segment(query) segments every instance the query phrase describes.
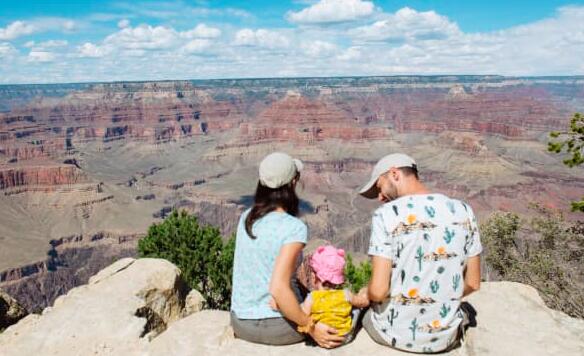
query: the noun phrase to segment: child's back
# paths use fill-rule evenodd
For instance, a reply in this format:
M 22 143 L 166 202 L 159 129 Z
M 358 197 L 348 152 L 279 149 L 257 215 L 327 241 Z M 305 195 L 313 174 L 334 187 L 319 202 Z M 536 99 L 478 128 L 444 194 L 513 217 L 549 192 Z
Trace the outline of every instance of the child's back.
M 345 335 L 351 331 L 352 321 L 351 314 L 352 310 L 351 297 L 348 291 L 332 289 L 330 290 L 316 290 L 311 292 L 310 297 L 312 300 L 311 315 L 315 322 L 321 322 L 330 326 L 338 330 L 339 335 Z

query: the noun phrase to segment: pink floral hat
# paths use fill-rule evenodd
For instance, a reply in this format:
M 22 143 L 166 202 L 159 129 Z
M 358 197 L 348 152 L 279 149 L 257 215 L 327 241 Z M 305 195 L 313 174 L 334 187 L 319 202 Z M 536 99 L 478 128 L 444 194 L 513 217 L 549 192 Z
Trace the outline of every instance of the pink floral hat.
M 344 284 L 345 251 L 342 249 L 336 249 L 333 245 L 319 246 L 316 251 L 312 256 L 310 261 L 310 265 L 319 280 L 323 282 L 329 282 L 336 285 Z

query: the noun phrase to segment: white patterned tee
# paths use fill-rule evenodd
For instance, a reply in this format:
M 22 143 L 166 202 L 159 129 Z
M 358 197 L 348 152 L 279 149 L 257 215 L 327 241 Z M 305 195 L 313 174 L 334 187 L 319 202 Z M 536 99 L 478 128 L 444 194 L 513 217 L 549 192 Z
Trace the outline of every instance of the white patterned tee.
M 373 324 L 379 335 L 395 348 L 415 352 L 437 352 L 446 349 L 456 338 L 458 328 L 462 320 L 462 313 L 459 309 L 464 287 L 463 272 L 467 258 L 480 254 L 482 250 L 475 216 L 469 205 L 441 194 L 408 195 L 387 203 L 376 210 L 373 216 L 369 255 L 384 257 L 392 261 L 392 269 L 389 301 L 373 306 L 371 315 Z

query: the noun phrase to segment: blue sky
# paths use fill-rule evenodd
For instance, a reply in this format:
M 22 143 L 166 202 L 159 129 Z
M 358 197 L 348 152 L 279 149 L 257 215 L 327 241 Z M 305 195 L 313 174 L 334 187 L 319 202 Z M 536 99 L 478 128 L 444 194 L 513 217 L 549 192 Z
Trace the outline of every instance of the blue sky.
M 444 1 L 377 1 L 355 0 L 233 1 L 23 1 L 0 1 L 0 83 L 30 83 L 254 77 L 422 74 L 579 75 L 584 73 L 584 1 Z

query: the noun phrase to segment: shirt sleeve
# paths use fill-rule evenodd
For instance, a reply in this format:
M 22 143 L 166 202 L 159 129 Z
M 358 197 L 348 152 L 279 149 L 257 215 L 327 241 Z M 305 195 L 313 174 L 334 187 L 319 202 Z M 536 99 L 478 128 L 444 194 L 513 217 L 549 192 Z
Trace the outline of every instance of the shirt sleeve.
M 283 244 L 287 244 L 291 243 L 298 242 L 305 244 L 307 243 L 308 235 L 308 229 L 306 224 L 299 220 L 296 220 L 294 225 L 290 229 L 286 237 L 283 242 Z
M 473 212 L 471 208 L 467 205 L 469 213 L 470 225 L 470 229 L 468 238 L 466 242 L 466 246 L 467 258 L 472 257 L 479 255 L 482 251 L 482 245 L 480 240 L 480 236 L 477 219 Z
M 373 216 L 372 220 L 371 233 L 368 254 L 372 256 L 378 256 L 383 257 L 388 259 L 392 259 L 394 250 L 393 244 L 393 240 L 386 230 L 381 211 L 376 211 Z

